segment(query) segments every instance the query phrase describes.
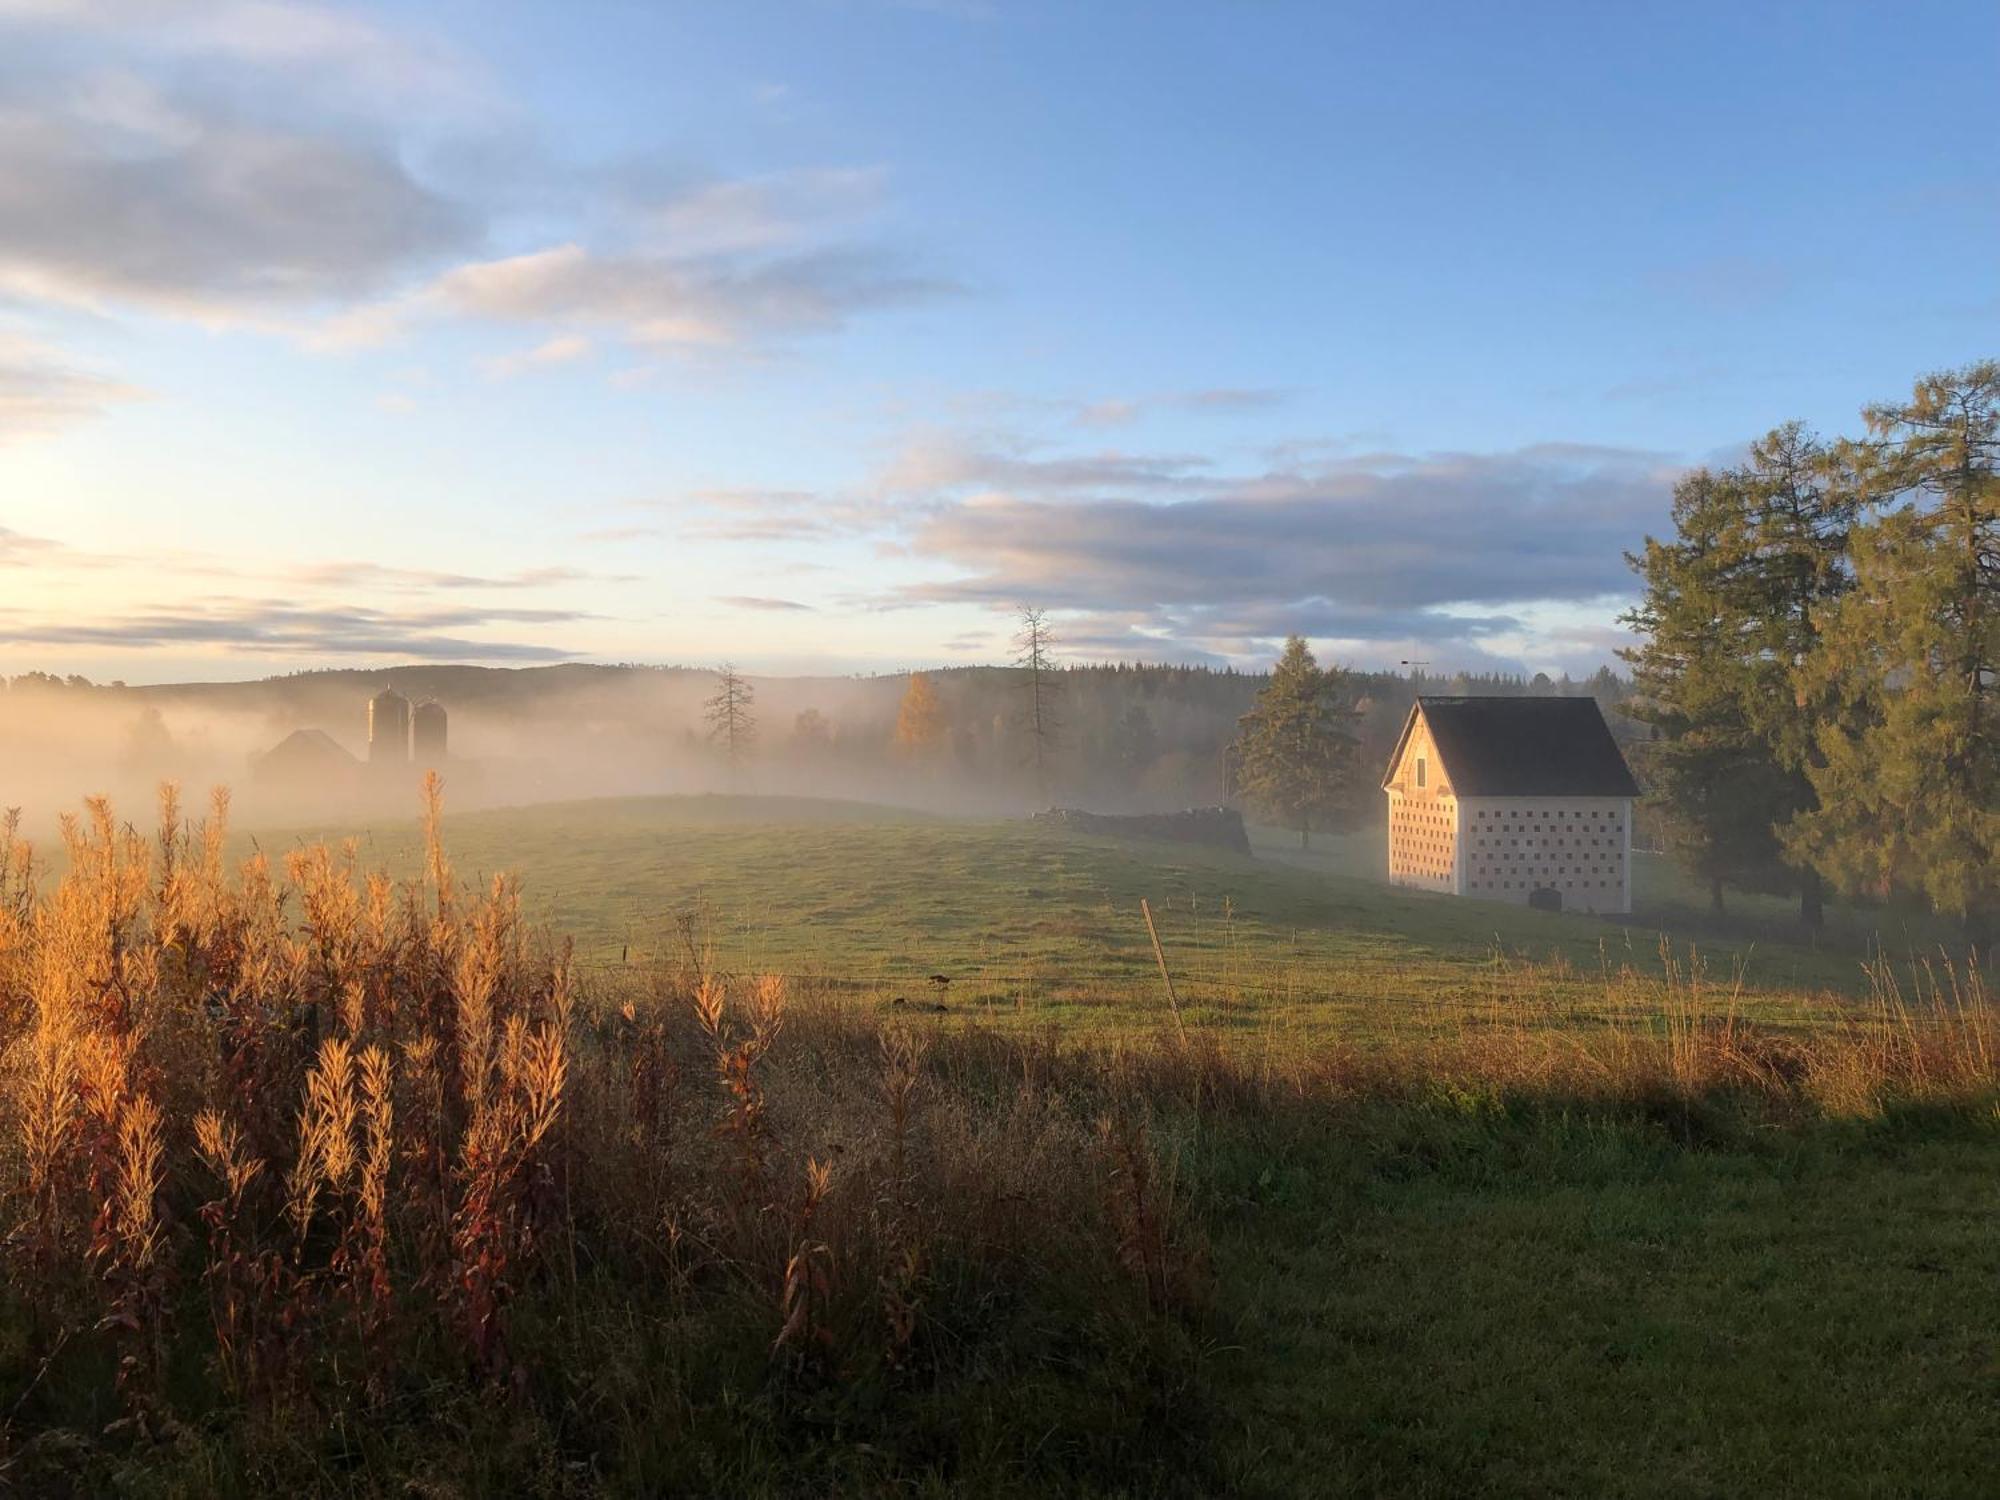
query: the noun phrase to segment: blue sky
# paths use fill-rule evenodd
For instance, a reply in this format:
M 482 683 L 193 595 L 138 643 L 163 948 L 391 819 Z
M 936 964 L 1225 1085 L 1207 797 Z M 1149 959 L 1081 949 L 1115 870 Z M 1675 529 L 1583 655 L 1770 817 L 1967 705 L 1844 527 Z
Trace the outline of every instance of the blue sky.
M 2000 350 L 2000 176 L 1989 144 L 2000 15 L 1991 5 L 1388 5 L 849 0 L 336 6 L 294 0 L 0 0 L 0 664 L 152 680 L 414 659 L 740 661 L 761 669 L 851 671 L 1004 659 L 1015 605 L 1050 606 L 1070 656 L 1262 662 L 1290 629 L 1349 663 L 1591 670 L 1619 644 L 1625 550 L 1662 524 L 1673 475 L 1791 417 L 1837 433 L 1919 374 Z

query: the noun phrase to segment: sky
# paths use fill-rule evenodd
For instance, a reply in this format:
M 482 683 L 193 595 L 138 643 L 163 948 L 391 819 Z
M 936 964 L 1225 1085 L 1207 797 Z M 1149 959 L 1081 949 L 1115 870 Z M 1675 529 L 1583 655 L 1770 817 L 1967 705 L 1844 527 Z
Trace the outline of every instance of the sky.
M 1003 661 L 1020 606 L 1048 608 L 1065 658 L 1264 664 L 1291 631 L 1349 665 L 1586 673 L 1613 659 L 1632 585 L 1624 554 L 1664 527 L 1673 479 L 1791 418 L 1840 434 L 1922 373 L 2000 354 L 2000 164 L 1991 147 L 2000 6 L 1970 4 L 1288 4 L 1273 0 L 655 0 L 337 5 L 304 0 L 0 0 L 0 666 L 152 682 L 414 661 L 640 661 L 836 674 Z

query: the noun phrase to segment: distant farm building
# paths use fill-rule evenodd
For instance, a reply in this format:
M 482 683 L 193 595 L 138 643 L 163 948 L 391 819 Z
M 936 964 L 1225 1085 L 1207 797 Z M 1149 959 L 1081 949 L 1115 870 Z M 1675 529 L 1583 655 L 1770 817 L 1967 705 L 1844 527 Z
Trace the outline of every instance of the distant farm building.
M 370 700 L 368 707 L 368 760 L 375 764 L 405 764 L 411 758 L 411 707 L 409 700 L 392 688 L 385 687 Z
M 1631 909 L 1631 811 L 1639 790 L 1593 698 L 1483 697 L 1420 697 L 1406 721 L 1382 784 L 1388 799 L 1389 872 L 1392 883 L 1427 890 L 1552 909 L 1628 914 Z
M 252 768 L 253 781 L 262 786 L 290 792 L 305 791 L 321 792 L 346 790 L 356 780 L 361 764 L 357 758 L 321 730 L 308 728 L 296 730 L 254 761 Z
M 411 742 L 414 759 L 423 769 L 437 769 L 444 764 L 447 754 L 448 722 L 447 712 L 443 705 L 432 699 L 415 706 L 412 716 Z

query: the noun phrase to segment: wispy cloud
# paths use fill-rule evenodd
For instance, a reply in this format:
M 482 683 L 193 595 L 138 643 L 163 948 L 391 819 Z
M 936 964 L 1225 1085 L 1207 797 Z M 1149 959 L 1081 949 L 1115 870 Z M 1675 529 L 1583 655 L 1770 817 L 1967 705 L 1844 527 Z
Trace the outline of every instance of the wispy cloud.
M 572 243 L 514 256 L 459 265 L 409 295 L 360 308 L 326 324 L 320 338 L 331 345 L 377 343 L 423 321 L 442 316 L 562 330 L 569 339 L 587 331 L 646 348 L 720 349 L 838 330 L 860 313 L 932 300 L 957 290 L 950 282 L 915 271 L 890 251 L 847 248 L 752 256 L 710 255 L 687 259 L 649 252 L 601 252 Z
M 967 604 L 1004 613 L 1029 600 L 1061 612 L 1073 647 L 1094 654 L 1194 660 L 1256 658 L 1290 631 L 1376 653 L 1433 645 L 1457 664 L 1519 665 L 1509 653 L 1524 639 L 1550 639 L 1550 606 L 1609 614 L 1632 587 L 1623 554 L 1665 523 L 1676 458 L 1653 451 L 1558 441 L 1491 453 L 1359 451 L 1352 442 L 1296 442 L 1272 451 L 1287 462 L 1239 473 L 1200 453 L 1070 452 L 1026 439 L 922 432 L 893 454 L 870 483 L 832 494 L 734 487 L 696 491 L 672 503 L 692 534 L 753 543 L 862 538 L 925 577 L 844 601 L 868 609 Z
M 306 309 L 352 299 L 477 242 L 478 223 L 465 209 L 424 184 L 386 147 L 354 134 L 241 117 L 205 101 L 170 93 L 136 76 L 122 74 L 60 85 L 0 76 L 0 290 L 19 299 L 95 309 L 134 306 L 204 322 L 276 325 Z
M 460 53 L 435 39 L 385 29 L 354 10 L 302 0 L 0 0 L 0 23 L 23 36 L 87 34 L 122 55 L 153 53 L 177 59 L 221 59 L 257 68 L 291 70 L 323 88 L 332 79 L 367 94 L 394 99 L 398 105 L 460 103 L 485 97 L 477 72 Z
M 140 398 L 144 393 L 132 386 L 77 367 L 54 349 L 32 340 L 0 333 L 0 444 L 27 437 L 48 434 L 97 415 L 111 406 Z
M 583 359 L 598 338 L 652 351 L 742 349 L 841 329 L 857 316 L 955 294 L 956 284 L 865 236 L 888 191 L 882 168 L 832 165 L 733 177 L 642 164 L 556 163 L 533 144 L 509 151 L 507 131 L 474 114 L 456 122 L 452 151 L 413 150 L 424 99 L 451 94 L 463 60 L 351 10 L 299 0 L 0 0 L 0 47 L 28 48 L 37 65 L 0 69 L 0 295 L 27 304 L 110 312 L 135 309 L 220 327 L 265 329 L 325 350 L 372 345 L 441 319 L 540 330 L 541 343 L 484 363 L 495 379 Z
M 562 610 L 465 608 L 400 611 L 365 607 L 307 608 L 283 600 L 216 600 L 201 606 L 154 606 L 90 621 L 41 617 L 19 609 L 0 609 L 0 628 L 10 640 L 20 644 L 110 647 L 139 650 L 194 646 L 259 656 L 296 655 L 319 657 L 366 656 L 415 660 L 556 661 L 574 654 L 545 644 L 468 635 L 459 632 L 514 625 L 546 626 L 594 618 L 579 612 Z
M 643 172 L 627 172 L 621 185 L 624 211 L 633 239 L 660 254 L 684 261 L 714 255 L 779 250 L 832 240 L 854 232 L 885 205 L 889 177 L 881 167 L 816 167 L 742 177 L 655 181 Z
M 1167 469 L 1162 494 L 1144 498 L 1073 495 L 1068 472 L 1040 464 L 1025 473 L 1055 473 L 1055 482 L 1036 490 L 976 494 L 925 509 L 903 543 L 911 556 L 944 565 L 951 576 L 906 585 L 894 595 L 905 603 L 969 603 L 1004 609 L 1026 599 L 1117 627 L 1109 639 L 1171 641 L 1240 655 L 1294 630 L 1328 640 L 1467 642 L 1519 632 L 1512 606 L 1533 601 L 1598 601 L 1630 591 L 1623 553 L 1664 520 L 1673 465 L 1655 452 L 1550 444 L 1493 454 L 1378 455 L 1301 470 L 1214 480 L 1197 496 L 1183 496 L 1184 470 Z
M 1067 455 L 1037 455 L 1023 447 L 984 445 L 949 436 L 921 436 L 908 444 L 882 474 L 880 487 L 891 492 L 918 493 L 968 489 L 1018 490 L 1032 492 L 1127 491 L 1152 492 L 1197 486 L 1212 461 L 1199 454 L 1146 455 L 1114 451 Z
M 333 561 L 328 563 L 299 565 L 284 569 L 281 575 L 289 581 L 312 588 L 362 588 L 424 592 L 436 590 L 462 591 L 525 590 L 579 582 L 633 582 L 632 575 L 610 575 L 561 566 L 546 566 L 504 574 L 484 575 L 391 566 L 364 561 Z
M 1083 404 L 1076 413 L 1077 425 L 1088 428 L 1107 428 L 1127 425 L 1156 414 L 1225 414 L 1267 411 L 1282 406 L 1291 393 L 1278 388 L 1215 388 L 1132 397 L 1113 397 Z
M 482 367 L 490 379 L 507 379 L 531 370 L 569 364 L 589 357 L 593 350 L 592 341 L 580 335 L 560 335 L 550 338 L 531 349 L 517 354 L 497 357 L 484 361 Z
M 21 567 L 36 566 L 63 551 L 62 544 L 51 539 L 29 535 L 0 526 L 0 567 Z
M 811 612 L 815 606 L 788 599 L 756 596 L 730 595 L 716 597 L 718 602 L 738 608 L 756 611 L 779 612 Z

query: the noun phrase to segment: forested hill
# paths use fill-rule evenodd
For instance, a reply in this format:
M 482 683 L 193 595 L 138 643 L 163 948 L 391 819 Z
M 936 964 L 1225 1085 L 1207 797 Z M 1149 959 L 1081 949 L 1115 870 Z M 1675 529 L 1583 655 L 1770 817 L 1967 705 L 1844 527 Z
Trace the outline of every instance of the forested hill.
M 913 674 L 854 677 L 752 677 L 756 777 L 778 787 L 794 780 L 892 800 L 920 792 L 909 772 L 917 760 L 933 793 L 948 785 L 994 808 L 1056 798 L 1108 808 L 1149 808 L 1221 801 L 1223 752 L 1267 675 L 1192 666 L 1118 664 L 1060 667 L 1053 675 L 1043 784 L 1031 785 L 1022 670 L 1006 667 L 949 668 L 924 673 L 933 702 L 924 752 L 916 757 L 898 727 Z M 575 764 L 574 784 L 622 791 L 652 785 L 653 772 L 669 767 L 676 785 L 702 786 L 712 751 L 705 710 L 718 679 L 707 667 L 567 664 L 515 668 L 425 664 L 306 672 L 247 681 L 129 687 L 33 673 L 14 678 L 0 705 L 6 718 L 26 722 L 44 705 L 86 706 L 130 759 L 149 744 L 208 742 L 252 754 L 299 728 L 318 728 L 358 754 L 365 744 L 367 698 L 389 685 L 416 701 L 435 699 L 450 711 L 456 753 L 543 757 Z M 1630 684 L 1606 670 L 1587 680 L 1353 673 L 1343 694 L 1357 711 L 1363 779 L 1388 752 L 1416 693 L 1589 694 L 1602 701 L 1615 732 L 1629 735 L 1636 727 L 1614 709 L 1629 695 Z

